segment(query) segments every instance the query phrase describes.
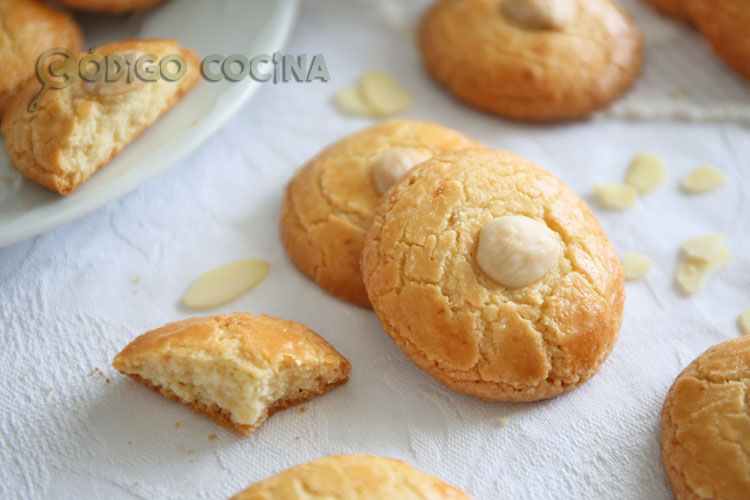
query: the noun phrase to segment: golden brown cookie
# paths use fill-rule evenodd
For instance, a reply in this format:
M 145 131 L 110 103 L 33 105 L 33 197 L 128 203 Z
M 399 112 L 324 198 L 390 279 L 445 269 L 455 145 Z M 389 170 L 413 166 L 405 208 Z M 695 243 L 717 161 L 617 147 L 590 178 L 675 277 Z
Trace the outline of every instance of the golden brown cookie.
M 366 237 L 362 258 L 363 277 L 373 307 L 387 333 L 419 367 L 450 388 L 491 401 L 531 401 L 551 397 L 574 388 L 594 375 L 611 351 L 619 334 L 624 304 L 624 272 L 614 250 L 596 218 L 578 196 L 554 176 L 513 153 L 486 149 L 448 152 L 419 165 L 382 199 Z
M 370 305 L 362 282 L 359 261 L 365 233 L 381 195 L 378 185 L 383 188 L 393 181 L 397 173 L 413 163 L 442 152 L 458 148 L 477 147 L 479 143 L 455 131 L 432 123 L 404 120 L 384 122 L 349 136 L 328 147 L 306 164 L 289 183 L 283 202 L 281 220 L 281 234 L 284 245 L 291 259 L 300 270 L 320 284 L 323 289 L 337 297 L 364 306 Z
M 676 378 L 665 400 L 661 420 L 661 442 L 663 463 L 676 500 L 720 499 L 725 500 L 746 500 L 750 494 L 750 336 L 743 336 L 712 347 L 697 358 Z
M 57 0 L 60 4 L 73 9 L 96 12 L 101 12 L 105 13 L 118 14 L 141 10 L 149 9 L 165 1 L 163 0 Z
M 82 44 L 81 30 L 71 16 L 37 0 L 0 0 L 0 54 L 0 65 L 3 75 L 0 85 L 0 114 L 25 82 L 34 78 L 37 59 L 45 50 L 56 47 L 64 47 L 75 52 L 80 51 Z
M 159 59 L 170 54 L 178 54 L 184 59 L 187 72 L 175 82 L 162 77 L 153 82 L 146 82 L 134 76 L 128 84 L 127 75 L 110 84 L 102 78 L 91 83 L 79 77 L 63 89 L 47 89 L 43 94 L 37 110 L 30 111 L 29 106 L 43 87 L 36 81 L 29 83 L 15 96 L 3 117 L 0 129 L 6 137 L 5 148 L 13 164 L 24 176 L 46 188 L 63 195 L 68 195 L 165 113 L 195 85 L 200 76 L 200 62 L 196 54 L 171 40 L 146 39 L 115 42 L 97 48 L 96 53 L 102 56 L 111 54 L 139 56 L 152 53 Z
M 690 13 L 694 23 L 712 46 L 715 52 L 733 69 L 744 78 L 750 79 L 750 4 L 745 0 L 689 0 Z
M 454 0 L 438 0 L 422 18 L 418 36 L 423 61 L 429 74 L 458 98 L 476 107 L 509 118 L 537 121 L 548 121 L 583 117 L 611 103 L 630 87 L 640 73 L 643 59 L 643 43 L 638 29 L 629 16 L 612 0 Z
M 689 0 L 644 0 L 650 4 L 663 14 L 685 22 L 692 23 L 692 22 L 688 7 Z
M 414 468 L 406 462 L 374 456 L 359 454 L 326 457 L 293 467 L 271 477 L 253 484 L 245 490 L 233 497 L 233 500 L 331 500 L 335 499 L 358 500 L 470 500 L 466 494 L 435 477 L 424 473 Z
M 264 316 L 255 317 L 250 314 L 236 313 L 212 317 L 199 317 L 171 323 L 136 338 L 116 356 L 112 365 L 122 373 L 176 401 L 185 404 L 195 411 L 213 419 L 219 424 L 242 435 L 248 435 L 275 413 L 324 393 L 336 386 L 346 383 L 351 367 L 350 363 L 322 338 L 301 323 Z

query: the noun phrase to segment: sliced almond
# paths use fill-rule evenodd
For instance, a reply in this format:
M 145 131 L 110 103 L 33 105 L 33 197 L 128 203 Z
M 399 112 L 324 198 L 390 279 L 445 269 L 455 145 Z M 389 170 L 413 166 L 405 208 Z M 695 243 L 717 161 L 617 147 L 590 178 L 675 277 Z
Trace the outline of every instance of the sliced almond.
M 704 165 L 693 170 L 686 175 L 682 181 L 682 187 L 684 191 L 692 194 L 703 193 L 717 188 L 723 185 L 726 180 L 724 173 L 716 167 L 709 165 Z
M 652 153 L 641 153 L 633 159 L 626 177 L 626 184 L 634 188 L 641 194 L 651 191 L 663 183 L 667 176 L 668 171 L 665 163 L 661 158 Z
M 724 246 L 725 237 L 720 234 L 714 234 L 693 238 L 687 241 L 683 244 L 682 249 L 686 256 L 709 262 L 716 258 Z
M 250 259 L 233 262 L 203 273 L 196 279 L 182 298 L 183 305 L 191 309 L 210 309 L 226 303 L 236 298 L 250 290 L 266 277 L 270 267 L 268 262 L 256 259 Z
M 738 318 L 738 325 L 743 335 L 750 335 L 750 307 L 741 313 Z
M 595 185 L 595 194 L 600 203 L 608 208 L 616 210 L 625 210 L 633 206 L 637 199 L 638 195 L 638 191 L 634 188 L 628 185 L 623 184 L 603 183 L 599 183 Z
M 707 281 L 727 264 L 731 261 L 732 257 L 731 252 L 726 247 L 722 246 L 717 255 L 710 261 L 692 257 L 685 257 L 678 268 L 677 275 L 677 282 L 684 292 L 691 295 L 696 293 L 704 287 Z
M 377 116 L 385 116 L 394 115 L 403 111 L 410 107 L 412 102 L 411 96 L 406 89 L 402 86 L 389 75 L 385 73 L 377 71 L 366 71 L 363 76 L 360 83 L 362 95 L 365 101 Z
M 650 270 L 652 264 L 651 259 L 647 256 L 642 254 L 631 252 L 626 252 L 621 259 L 625 274 L 625 278 L 628 280 L 635 280 L 640 279 L 646 276 Z
M 350 115 L 367 116 L 371 116 L 374 114 L 372 109 L 370 107 L 363 99 L 359 86 L 348 86 L 339 90 L 333 97 L 334 104 L 343 112 Z

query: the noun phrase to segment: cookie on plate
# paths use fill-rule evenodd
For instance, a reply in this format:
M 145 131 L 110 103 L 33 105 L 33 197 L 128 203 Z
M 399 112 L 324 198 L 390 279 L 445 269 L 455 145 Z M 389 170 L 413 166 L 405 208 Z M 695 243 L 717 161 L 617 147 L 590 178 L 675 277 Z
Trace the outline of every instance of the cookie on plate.
M 369 298 L 385 330 L 416 365 L 452 389 L 492 401 L 532 401 L 551 397 L 575 388 L 596 373 L 616 342 L 622 319 L 624 300 L 624 271 L 607 236 L 584 202 L 556 177 L 513 153 L 487 149 L 449 152 L 420 164 L 382 199 L 366 236 L 362 258 L 362 271 Z
M 424 473 L 414 468 L 406 462 L 374 456 L 358 454 L 325 457 L 295 466 L 267 479 L 257 482 L 235 496 L 231 500 L 326 500 L 331 499 L 366 500 L 470 500 L 466 494 L 435 477 Z
M 82 36 L 80 28 L 71 16 L 38 0 L 0 0 L 0 67 L 3 71 L 3 77 L 0 83 L 0 115 L 11 99 L 26 82 L 34 78 L 38 59 L 45 50 L 57 47 L 63 47 L 75 52 L 80 51 L 82 44 Z
M 168 324 L 137 337 L 116 356 L 112 365 L 122 373 L 174 400 L 185 404 L 195 411 L 211 418 L 221 425 L 240 434 L 248 435 L 274 413 L 305 401 L 347 382 L 351 364 L 321 337 L 302 324 L 263 315 L 258 317 L 248 314 L 236 313 L 211 317 L 193 318 Z
M 643 61 L 643 42 L 638 28 L 624 10 L 611 0 L 451 0 L 438 0 L 423 16 L 418 35 L 423 62 L 429 74 L 458 98 L 478 108 L 509 118 L 536 121 L 550 121 L 583 117 L 611 103 L 630 87 L 640 73 Z
M 131 12 L 138 10 L 144 10 L 149 9 L 165 1 L 163 0 L 56 0 L 61 4 L 67 7 L 78 10 L 116 14 Z
M 698 357 L 676 378 L 664 402 L 661 423 L 661 436 L 662 458 L 666 474 L 676 500 L 704 499 L 745 500 L 750 492 L 750 412 L 750 336 L 743 336 L 712 347 Z
M 688 7 L 689 0 L 645 0 L 660 12 L 670 17 L 690 23 L 692 22 Z
M 692 20 L 711 45 L 716 53 L 735 71 L 744 78 L 750 79 L 750 6 L 746 0 L 689 0 L 689 8 Z
M 454 130 L 426 122 L 406 120 L 384 122 L 349 136 L 326 148 L 299 170 L 287 187 L 282 207 L 281 232 L 283 243 L 291 259 L 301 271 L 313 279 L 326 291 L 339 298 L 364 306 L 370 306 L 362 281 L 359 260 L 365 233 L 382 193 L 413 165 L 442 152 L 458 148 L 477 147 L 479 143 Z
M 41 94 L 42 85 L 36 81 L 26 85 L 14 98 L 5 113 L 0 128 L 6 137 L 5 148 L 13 164 L 24 176 L 46 188 L 63 195 L 68 195 L 165 113 L 195 85 L 200 76 L 200 62 L 196 54 L 171 40 L 144 39 L 115 42 L 97 48 L 95 53 L 104 56 L 116 54 L 135 62 L 143 55 L 150 54 L 157 56 L 157 62 L 143 66 L 146 71 L 156 71 L 155 67 L 163 56 L 174 54 L 181 56 L 186 66 L 184 75 L 174 81 L 163 77 L 150 82 L 134 76 L 135 70 L 130 70 L 131 78 L 125 74 L 114 82 L 107 82 L 103 77 L 94 81 L 87 81 L 79 77 L 63 89 L 47 89 Z M 169 63 L 166 68 L 173 74 L 178 72 L 176 63 Z M 39 105 L 34 112 L 28 108 L 36 99 Z

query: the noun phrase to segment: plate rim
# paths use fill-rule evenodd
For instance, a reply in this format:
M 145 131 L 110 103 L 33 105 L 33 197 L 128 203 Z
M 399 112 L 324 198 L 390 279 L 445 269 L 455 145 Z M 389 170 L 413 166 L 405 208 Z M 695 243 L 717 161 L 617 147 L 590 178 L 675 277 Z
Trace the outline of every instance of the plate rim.
M 159 157 L 158 167 L 141 171 L 140 176 L 137 172 L 117 182 L 106 185 L 106 189 L 101 189 L 93 192 L 76 204 L 69 207 L 58 217 L 42 220 L 36 225 L 26 225 L 0 233 L 0 249 L 8 246 L 35 237 L 86 215 L 124 196 L 149 181 L 186 157 L 202 145 L 234 116 L 261 87 L 262 83 L 249 78 L 243 89 L 233 101 L 235 104 L 218 111 L 201 127 L 177 136 L 173 141 L 179 140 L 183 146 L 176 153 L 174 148 L 164 147 L 150 151 L 148 158 Z M 280 19 L 276 26 L 271 30 L 258 49 L 266 53 L 271 49 L 281 49 L 288 43 L 297 20 L 299 11 L 299 0 L 272 0 L 277 7 L 273 15 Z

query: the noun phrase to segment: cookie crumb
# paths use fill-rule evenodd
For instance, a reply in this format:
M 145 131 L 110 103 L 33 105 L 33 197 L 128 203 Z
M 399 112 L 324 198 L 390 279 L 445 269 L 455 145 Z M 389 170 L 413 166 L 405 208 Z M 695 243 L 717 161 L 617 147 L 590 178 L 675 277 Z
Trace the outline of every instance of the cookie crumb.
M 303 406 L 304 407 L 300 407 L 299 411 L 301 412 L 299 413 L 304 413 L 306 410 L 307 409 Z
M 497 423 L 498 423 L 500 427 L 504 427 L 510 424 L 508 418 L 504 417 L 500 417 L 497 419 Z
M 180 428 L 181 425 L 180 422 L 176 422 L 175 424 L 175 428 Z
M 212 433 L 213 434 L 209 434 L 208 437 L 209 440 L 212 441 L 217 439 L 217 435 Z
M 105 380 L 107 384 L 110 384 L 111 382 L 109 378 L 105 378 L 107 379 Z
M 129 441 L 128 444 L 128 446 L 131 446 L 132 445 L 132 441 Z

